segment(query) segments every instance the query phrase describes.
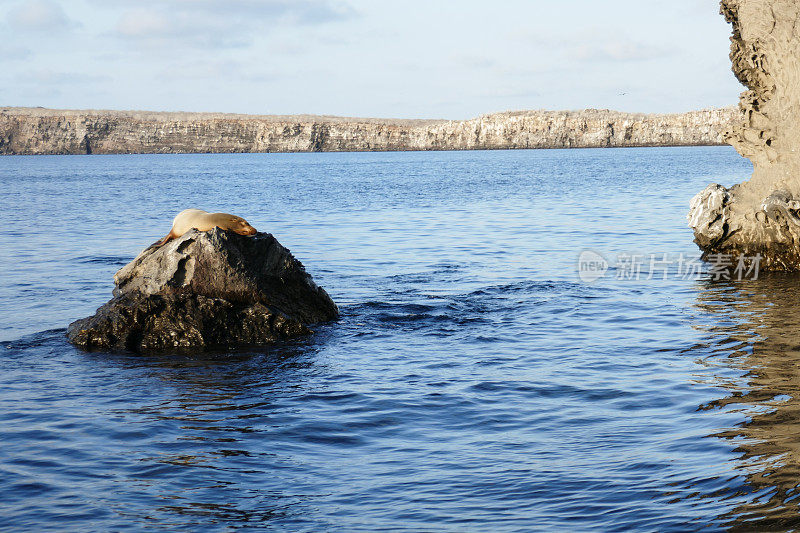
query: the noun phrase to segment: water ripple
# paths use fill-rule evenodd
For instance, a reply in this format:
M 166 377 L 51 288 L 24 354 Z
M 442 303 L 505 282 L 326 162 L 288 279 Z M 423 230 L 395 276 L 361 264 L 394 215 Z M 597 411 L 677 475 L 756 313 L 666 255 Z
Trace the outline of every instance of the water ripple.
M 269 528 L 294 531 L 455 530 L 789 530 L 798 528 L 800 349 L 799 279 L 778 275 L 740 284 L 685 280 L 621 280 L 614 269 L 593 285 L 579 282 L 574 268 L 579 253 L 696 253 L 684 224 L 686 202 L 709 181 L 739 182 L 750 170 L 727 148 L 440 153 L 0 158 L 0 196 L 9 208 L 0 215 L 0 419 L 0 530 L 218 530 Z M 317 326 L 311 337 L 256 350 L 193 356 L 146 356 L 77 352 L 64 341 L 64 326 L 109 299 L 113 272 L 164 233 L 182 202 L 242 214 L 288 246 L 341 306 L 341 321 Z M 54 240 L 55 220 L 81 228 L 67 238 Z M 36 235 L 17 229 L 20 216 L 42 229 Z M 112 238 L 91 228 L 108 226 L 125 219 Z M 89 201 L 96 208 L 89 212 L 69 208 Z M 151 195 L 153 179 L 165 194 Z

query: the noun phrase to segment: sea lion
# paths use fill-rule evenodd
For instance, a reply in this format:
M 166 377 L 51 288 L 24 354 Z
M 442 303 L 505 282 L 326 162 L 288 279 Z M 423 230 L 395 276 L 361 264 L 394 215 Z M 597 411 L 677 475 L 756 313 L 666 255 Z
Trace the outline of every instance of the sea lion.
M 240 235 L 252 236 L 256 234 L 257 230 L 253 227 L 243 218 L 233 215 L 225 213 L 209 213 L 205 211 L 197 209 L 187 209 L 182 211 L 174 218 L 172 228 L 166 236 L 152 245 L 154 246 L 160 246 L 171 240 L 179 237 L 191 229 L 196 229 L 199 231 L 208 231 L 216 227 L 226 230 L 230 230 Z

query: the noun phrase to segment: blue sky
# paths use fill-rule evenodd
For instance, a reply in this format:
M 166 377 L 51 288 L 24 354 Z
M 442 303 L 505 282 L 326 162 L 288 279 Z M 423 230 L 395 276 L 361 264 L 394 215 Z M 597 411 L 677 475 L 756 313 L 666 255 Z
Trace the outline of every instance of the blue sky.
M 411 118 L 465 118 L 502 110 L 608 108 L 625 111 L 674 112 L 735 104 L 742 89 L 731 73 L 728 55 L 730 30 L 713 0 L 493 0 L 402 0 L 0 0 L 0 33 L 4 36 L 0 58 L 0 105 L 82 108 L 206 111 L 272 114 L 302 113 Z

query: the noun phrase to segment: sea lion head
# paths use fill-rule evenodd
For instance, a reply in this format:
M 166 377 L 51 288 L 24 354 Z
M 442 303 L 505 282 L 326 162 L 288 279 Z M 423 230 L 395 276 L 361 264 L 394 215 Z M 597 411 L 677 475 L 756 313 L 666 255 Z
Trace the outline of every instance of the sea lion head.
M 231 224 L 230 229 L 236 233 L 241 235 L 250 236 L 257 234 L 257 229 L 250 225 L 246 220 L 242 218 L 237 216 L 233 216 L 231 220 Z

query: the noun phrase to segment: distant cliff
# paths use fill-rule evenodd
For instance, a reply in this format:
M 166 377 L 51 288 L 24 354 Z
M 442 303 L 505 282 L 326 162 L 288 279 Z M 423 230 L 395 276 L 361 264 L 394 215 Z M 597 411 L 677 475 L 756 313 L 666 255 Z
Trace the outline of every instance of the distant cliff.
M 245 152 L 382 151 L 605 147 L 644 146 L 680 146 L 724 144 L 722 134 L 738 116 L 734 108 L 695 111 L 681 114 L 639 114 L 602 110 L 568 111 L 526 111 L 497 113 L 462 121 L 434 120 L 368 119 L 325 116 L 263 116 L 224 114 L 54 110 L 39 108 L 0 108 L 0 154 L 220 153 Z

